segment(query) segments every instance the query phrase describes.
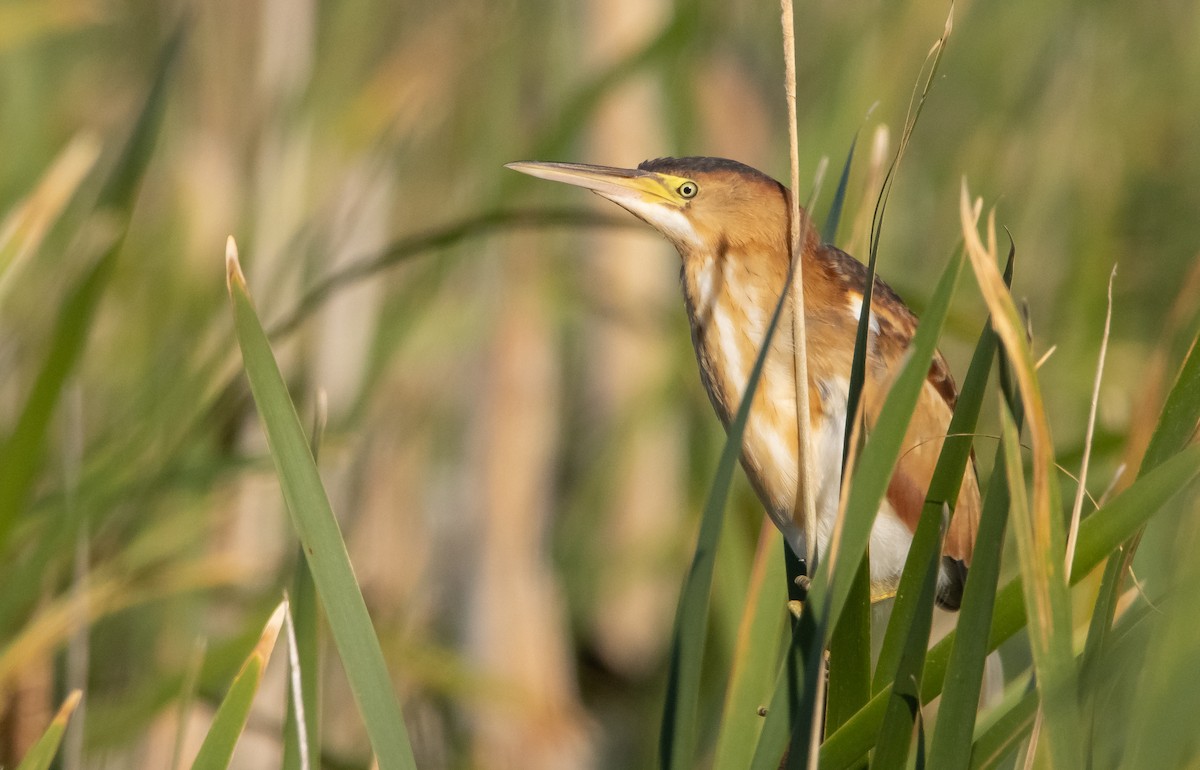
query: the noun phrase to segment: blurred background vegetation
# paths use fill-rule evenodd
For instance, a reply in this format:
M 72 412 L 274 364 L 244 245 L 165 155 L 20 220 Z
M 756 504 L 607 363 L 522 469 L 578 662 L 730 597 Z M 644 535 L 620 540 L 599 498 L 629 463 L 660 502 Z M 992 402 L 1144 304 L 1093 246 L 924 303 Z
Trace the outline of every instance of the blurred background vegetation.
M 237 235 L 251 288 L 302 412 L 326 390 L 330 417 L 320 460 L 423 767 L 545 768 L 646 766 L 652 758 L 662 694 L 665 645 L 700 506 L 722 437 L 696 376 L 670 247 L 646 228 L 586 196 L 531 182 L 501 168 L 512 159 L 571 160 L 631 166 L 650 156 L 704 154 L 736 158 L 784 179 L 787 167 L 777 3 L 740 0 L 433 1 L 329 3 L 296 0 L 176 2 L 0 0 L 0 215 L 12 215 L 42 182 L 72 199 L 37 250 L 0 263 L 0 437 L 15 431 L 72 287 L 114 240 L 113 217 L 93 203 L 159 64 L 160 49 L 182 15 L 189 19 L 179 66 L 168 83 L 165 118 L 98 308 L 81 333 L 82 355 L 55 406 L 45 445 L 30 454 L 37 481 L 16 512 L 0 558 L 0 765 L 20 757 L 70 686 L 86 690 L 64 753 L 64 767 L 168 767 L 180 734 L 186 759 L 293 569 L 295 546 L 240 367 L 224 286 L 223 239 Z M 1057 348 L 1040 370 L 1062 465 L 1078 468 L 1111 267 L 1117 263 L 1113 324 L 1090 486 L 1099 497 L 1124 461 L 1137 458 L 1196 321 L 1200 232 L 1200 6 L 1172 1 L 1150 13 L 1117 2 L 959 3 L 955 32 L 890 202 L 878 269 L 918 313 L 960 235 L 957 204 L 963 175 L 996 211 L 1019 248 L 1015 295 L 1027 299 L 1037 354 Z M 876 188 L 867 170 L 883 124 L 898 133 L 924 56 L 944 25 L 945 2 L 804 3 L 796 8 L 802 170 L 810 178 L 823 156 L 838 170 L 857 130 L 862 132 L 839 242 L 862 256 Z M 719 560 L 709 654 L 718 670 L 730 656 L 762 512 L 744 484 L 737 490 Z M 325 767 L 366 767 L 369 749 L 335 657 L 326 656 L 323 711 Z M 284 675 L 276 655 L 234 766 L 277 765 Z M 977 291 L 964 280 L 942 345 L 959 377 L 986 312 Z M 198 665 L 198 698 L 180 701 Z M 529 213 L 554 208 L 558 226 Z M 814 212 L 823 219 L 833 180 Z

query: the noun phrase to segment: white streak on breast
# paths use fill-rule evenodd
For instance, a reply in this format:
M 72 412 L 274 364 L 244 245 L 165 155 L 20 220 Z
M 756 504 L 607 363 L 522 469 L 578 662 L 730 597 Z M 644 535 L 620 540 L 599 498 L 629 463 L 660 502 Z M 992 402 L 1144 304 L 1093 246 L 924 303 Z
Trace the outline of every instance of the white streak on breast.
M 804 553 L 805 539 L 802 522 L 794 520 L 799 470 L 795 449 L 795 410 L 794 365 L 789 343 L 776 338 L 759 384 L 761 395 L 751 413 L 743 444 L 744 458 L 771 519 L 798 553 Z M 739 282 L 746 277 L 735 253 L 718 263 L 711 259 L 684 268 L 690 301 L 697 310 L 711 309 L 711 315 L 696 338 L 722 378 L 723 408 L 730 417 L 736 412 L 769 317 L 769 310 L 752 288 Z M 818 382 L 822 397 L 822 414 L 812 438 L 818 549 L 827 554 L 837 519 L 841 484 L 841 469 L 847 414 L 848 376 L 833 376 Z M 871 577 L 877 587 L 895 587 L 913 537 L 885 498 L 881 505 L 870 535 Z M 862 294 L 852 294 L 846 298 L 846 311 L 856 322 L 864 304 Z M 871 332 L 878 335 L 881 325 L 873 312 L 868 323 Z
M 824 416 L 819 429 L 813 434 L 814 467 L 817 477 L 816 502 L 818 526 L 818 548 L 820 553 L 827 553 L 836 520 L 840 494 L 841 470 L 846 419 L 846 406 L 849 384 L 846 377 L 835 377 L 818 383 L 825 396 L 823 403 Z
M 776 481 L 784 488 L 795 489 L 798 472 L 798 459 L 795 452 L 779 431 L 789 429 L 791 424 L 773 425 L 760 417 L 751 417 L 747 432 L 747 445 L 760 465 L 778 469 L 783 472 L 776 476 Z
M 725 370 L 728 381 L 731 386 L 730 392 L 739 400 L 744 392 L 749 372 L 739 342 L 741 333 L 726 309 L 717 304 L 713 311 L 713 324 L 716 334 L 717 353 L 726 365 Z M 732 412 L 738 407 L 734 403 Z
M 695 287 L 696 295 L 694 299 L 697 310 L 700 314 L 707 316 L 711 312 L 715 299 L 715 286 L 713 274 L 713 259 L 706 258 L 695 272 Z

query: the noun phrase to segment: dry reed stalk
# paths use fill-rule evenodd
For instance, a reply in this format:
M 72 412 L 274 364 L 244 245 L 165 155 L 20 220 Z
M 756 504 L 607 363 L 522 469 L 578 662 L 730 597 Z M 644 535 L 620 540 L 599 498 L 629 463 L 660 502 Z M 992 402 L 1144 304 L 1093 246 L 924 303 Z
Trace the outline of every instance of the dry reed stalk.
M 781 19 L 785 65 L 785 92 L 789 130 L 791 203 L 790 222 L 790 248 L 792 259 L 791 289 L 793 298 L 792 311 L 792 330 L 795 354 L 796 403 L 800 489 L 796 513 L 802 514 L 806 539 L 807 563 L 810 574 L 816 563 L 816 518 L 811 457 L 811 424 L 803 283 L 802 246 L 804 235 L 804 225 L 801 220 L 799 185 L 800 184 L 796 92 L 794 25 L 792 0 L 781 0 Z
M 800 183 L 796 94 L 796 77 L 793 0 L 781 0 L 781 20 L 785 68 L 785 93 L 788 119 L 791 199 L 790 230 L 792 313 L 792 331 L 794 346 L 799 477 L 800 481 L 796 512 L 803 516 L 806 545 L 806 561 L 808 573 L 812 574 L 819 556 L 817 552 L 817 530 L 811 449 L 811 423 L 803 282 L 802 247 L 804 240 L 804 227 L 800 219 L 799 188 Z M 809 746 L 808 767 L 817 768 L 820 732 L 823 721 L 825 677 L 818 676 Z

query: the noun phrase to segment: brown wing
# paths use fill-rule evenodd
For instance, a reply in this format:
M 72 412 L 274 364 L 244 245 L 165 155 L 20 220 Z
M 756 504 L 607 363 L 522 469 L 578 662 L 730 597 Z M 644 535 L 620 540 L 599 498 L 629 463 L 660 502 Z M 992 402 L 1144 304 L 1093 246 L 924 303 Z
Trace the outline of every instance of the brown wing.
M 941 352 L 935 354 L 906 436 L 901 454 L 887 492 L 887 498 L 900 519 L 913 531 L 919 520 L 929 485 L 957 399 L 957 388 Z M 885 282 L 876 277 L 871 308 L 879 327 L 870 351 L 869 368 L 871 372 L 865 385 L 864 401 L 869 423 L 873 423 L 883 400 L 884 393 L 915 333 L 917 320 L 902 300 Z M 943 555 L 967 567 L 971 561 L 980 513 L 980 497 L 972 457 L 963 481 L 943 547 Z M 866 283 L 866 267 L 854 258 L 831 246 L 821 248 L 821 261 L 827 268 L 831 286 L 840 284 L 844 293 L 861 295 Z
M 910 530 L 915 530 L 958 396 L 957 389 L 944 357 L 938 351 L 934 356 L 905 438 L 901 454 L 887 492 L 888 499 L 899 517 Z M 894 375 L 915 331 L 917 320 L 893 291 L 877 291 L 877 300 L 872 302 L 880 324 L 877 354 L 887 381 Z M 967 566 L 971 563 L 980 512 L 980 496 L 972 456 L 957 499 L 951 507 L 954 513 L 942 547 L 944 555 Z
M 957 390 L 944 358 L 938 352 L 933 358 L 885 497 L 897 516 L 910 531 L 915 531 L 957 399 Z M 896 374 L 915 333 L 917 320 L 897 294 L 880 279 L 875 280 L 872 304 L 875 331 L 869 347 L 868 375 L 864 384 L 863 404 L 868 426 L 874 423 L 892 379 Z M 980 512 L 980 497 L 972 458 L 966 472 L 943 545 L 942 575 L 937 602 L 948 609 L 958 609 L 967 569 L 972 559 Z M 826 246 L 820 250 L 818 262 L 824 269 L 824 283 L 829 294 L 824 300 L 828 307 L 836 308 L 848 299 L 861 298 L 866 282 L 866 267 L 834 247 Z M 841 334 L 853 335 L 853 327 L 847 314 L 834 311 L 834 325 L 843 324 Z
M 957 391 L 940 352 L 935 357 L 905 438 L 903 449 L 888 490 L 888 498 L 897 514 L 911 530 L 915 529 L 921 513 L 931 478 L 939 456 L 957 397 Z M 953 514 L 943 547 L 944 555 L 967 566 L 971 563 L 981 507 L 973 455 L 964 476 L 957 501 L 950 501 Z
M 940 352 L 935 357 L 905 437 L 903 448 L 887 490 L 887 498 L 893 509 L 910 531 L 915 531 L 921 515 L 930 481 L 943 445 L 957 393 Z M 980 515 L 981 503 L 972 455 L 962 481 L 957 501 L 953 501 L 951 519 L 943 541 L 941 575 L 937 597 L 937 603 L 948 610 L 957 610 L 961 603 L 968 568 L 972 559 Z

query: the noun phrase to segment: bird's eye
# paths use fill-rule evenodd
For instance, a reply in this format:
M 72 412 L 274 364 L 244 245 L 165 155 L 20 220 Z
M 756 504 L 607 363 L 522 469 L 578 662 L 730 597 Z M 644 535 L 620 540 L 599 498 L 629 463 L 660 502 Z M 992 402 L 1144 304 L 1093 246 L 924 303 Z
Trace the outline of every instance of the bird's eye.
M 685 199 L 690 199 L 696 196 L 698 192 L 698 186 L 693 181 L 684 181 L 677 189 L 678 194 Z

